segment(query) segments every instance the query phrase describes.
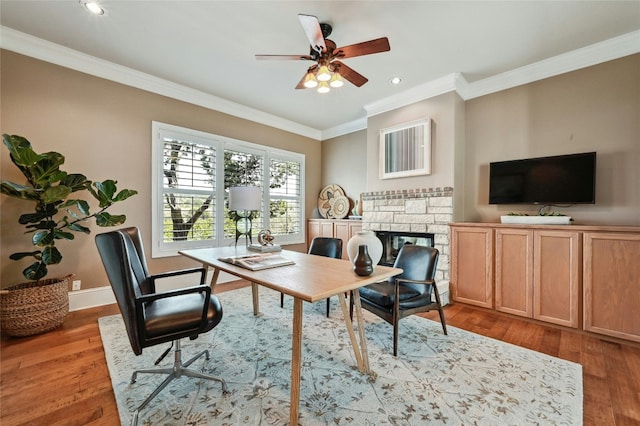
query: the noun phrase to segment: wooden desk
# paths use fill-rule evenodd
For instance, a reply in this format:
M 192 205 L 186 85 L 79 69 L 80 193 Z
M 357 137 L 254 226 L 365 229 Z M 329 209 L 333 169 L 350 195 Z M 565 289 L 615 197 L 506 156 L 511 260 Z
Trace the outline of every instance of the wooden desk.
M 258 284 L 294 297 L 292 349 L 291 380 L 290 425 L 298 425 L 301 370 L 302 335 L 302 301 L 313 303 L 333 296 L 338 296 L 358 367 L 359 371 L 370 374 L 370 372 L 359 293 L 358 289 L 362 286 L 377 282 L 402 273 L 402 269 L 380 266 L 376 266 L 372 275 L 365 277 L 359 277 L 353 271 L 352 265 L 349 261 L 284 250 L 280 254 L 293 260 L 296 264 L 257 271 L 252 271 L 220 261 L 217 258 L 247 254 L 245 247 L 223 247 L 215 248 L 184 250 L 179 253 L 200 263 L 207 269 L 211 266 L 214 270 L 211 285 L 213 292 L 220 270 L 252 282 L 252 290 L 254 315 L 259 314 Z M 345 292 L 353 291 L 354 304 L 360 343 L 358 344 L 345 299 Z

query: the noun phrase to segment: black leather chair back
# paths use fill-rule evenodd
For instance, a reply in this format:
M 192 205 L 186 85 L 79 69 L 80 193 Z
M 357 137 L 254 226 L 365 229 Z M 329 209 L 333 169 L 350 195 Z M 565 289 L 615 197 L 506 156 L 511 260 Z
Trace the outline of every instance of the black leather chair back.
M 403 273 L 398 276 L 390 278 L 389 282 L 394 283 L 396 278 L 403 278 L 411 280 L 423 281 L 432 280 L 435 278 L 436 269 L 439 253 L 436 248 L 410 244 L 405 244 L 400 250 L 394 263 L 394 267 L 403 269 Z M 426 286 L 422 284 L 403 283 L 404 286 L 411 288 L 421 294 L 431 291 L 431 286 Z
M 337 238 L 323 237 L 315 237 L 312 241 L 309 248 L 308 254 L 318 255 L 328 257 L 340 259 L 342 258 L 342 248 L 343 244 L 342 240 Z
M 137 355 L 142 354 L 142 345 L 137 322 L 136 299 L 143 293 L 140 287 L 140 282 L 148 282 L 148 274 L 145 274 L 146 264 L 142 264 L 130 232 L 114 231 L 96 235 L 96 244 L 120 309 L 133 351 Z

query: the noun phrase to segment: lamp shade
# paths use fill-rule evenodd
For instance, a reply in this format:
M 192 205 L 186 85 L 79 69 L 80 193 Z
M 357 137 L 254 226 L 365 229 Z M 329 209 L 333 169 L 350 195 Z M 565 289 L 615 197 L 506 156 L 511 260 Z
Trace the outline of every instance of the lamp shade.
M 261 203 L 262 191 L 260 187 L 252 186 L 238 186 L 229 188 L 229 209 L 234 211 L 249 210 L 253 211 L 261 209 Z

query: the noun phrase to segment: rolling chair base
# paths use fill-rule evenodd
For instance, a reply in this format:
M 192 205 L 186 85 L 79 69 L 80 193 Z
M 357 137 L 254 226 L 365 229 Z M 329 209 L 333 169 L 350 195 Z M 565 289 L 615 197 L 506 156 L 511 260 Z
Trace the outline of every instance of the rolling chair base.
M 137 425 L 139 412 L 155 397 L 173 380 L 182 376 L 205 379 L 220 382 L 222 386 L 223 394 L 229 394 L 226 383 L 223 379 L 186 368 L 203 355 L 205 355 L 206 361 L 210 359 L 209 351 L 205 350 L 199 353 L 184 363 L 182 363 L 180 340 L 174 340 L 176 347 L 175 352 L 174 364 L 172 368 L 147 369 L 134 371 L 131 378 L 131 384 L 135 383 L 138 373 L 153 374 L 167 374 L 168 376 L 154 391 L 152 394 L 147 397 L 133 413 L 132 425 Z

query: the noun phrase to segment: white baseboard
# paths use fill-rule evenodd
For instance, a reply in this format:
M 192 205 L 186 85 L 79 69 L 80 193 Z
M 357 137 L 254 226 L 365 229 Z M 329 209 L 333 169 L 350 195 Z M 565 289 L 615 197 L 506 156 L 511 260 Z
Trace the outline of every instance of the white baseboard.
M 94 288 L 69 292 L 69 310 L 74 311 L 116 303 L 114 294 L 110 286 Z M 449 296 L 449 281 L 440 281 L 437 284 L 442 299 L 441 301 L 443 305 L 447 305 L 450 301 Z M 173 283 L 169 278 L 162 283 L 158 284 L 158 290 L 164 291 L 181 287 L 174 279 Z M 233 281 L 238 279 L 237 277 L 224 273 L 220 275 L 218 282 L 221 283 Z M 210 281 L 210 276 L 208 276 L 208 282 Z
M 69 292 L 69 311 L 75 311 L 116 303 L 115 296 L 109 285 L 82 290 L 72 291 Z M 184 279 L 168 278 L 157 282 L 157 291 L 165 291 L 179 288 L 184 286 Z M 238 280 L 238 277 L 223 273 L 219 275 L 218 283 L 223 283 Z M 212 272 L 209 272 L 206 282 L 210 282 Z

